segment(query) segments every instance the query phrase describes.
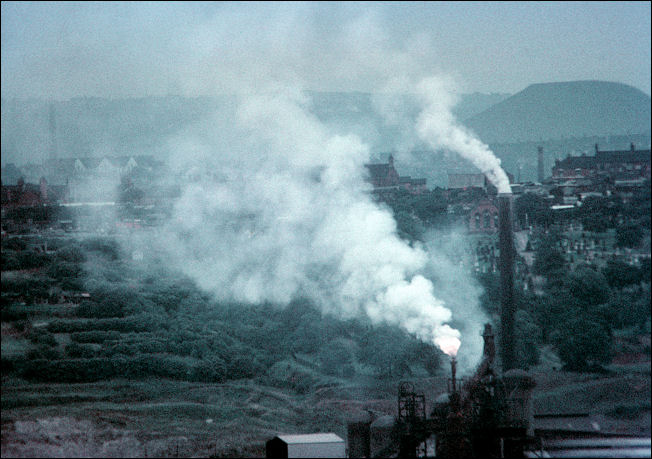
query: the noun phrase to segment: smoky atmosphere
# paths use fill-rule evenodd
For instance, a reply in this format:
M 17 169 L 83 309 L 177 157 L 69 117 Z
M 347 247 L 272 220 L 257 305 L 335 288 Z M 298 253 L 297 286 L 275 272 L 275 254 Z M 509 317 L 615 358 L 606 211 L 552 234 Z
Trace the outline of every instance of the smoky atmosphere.
M 651 453 L 650 362 L 650 108 L 650 2 L 1 2 L 2 325 L 2 457 L 649 457 Z

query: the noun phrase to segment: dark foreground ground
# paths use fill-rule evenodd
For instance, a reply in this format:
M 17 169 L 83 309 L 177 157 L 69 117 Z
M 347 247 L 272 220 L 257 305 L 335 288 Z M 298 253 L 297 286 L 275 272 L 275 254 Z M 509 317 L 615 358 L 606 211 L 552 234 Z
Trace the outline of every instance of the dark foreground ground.
M 16 379 L 5 378 L 2 383 L 2 457 L 264 457 L 264 442 L 278 433 L 299 433 L 330 431 L 345 437 L 347 419 L 369 409 L 378 414 L 395 414 L 397 381 L 366 381 L 359 384 L 336 384 L 318 389 L 311 394 L 301 395 L 247 381 L 237 381 L 224 384 L 204 384 L 162 380 L 138 381 L 117 380 L 88 384 L 32 384 Z M 612 366 L 608 374 L 581 374 L 552 370 L 544 364 L 531 370 L 538 382 L 534 398 L 535 413 L 589 413 L 591 429 L 631 435 L 650 436 L 650 363 L 646 362 L 629 365 Z M 417 386 L 430 400 L 443 391 L 446 381 L 442 378 L 419 379 Z

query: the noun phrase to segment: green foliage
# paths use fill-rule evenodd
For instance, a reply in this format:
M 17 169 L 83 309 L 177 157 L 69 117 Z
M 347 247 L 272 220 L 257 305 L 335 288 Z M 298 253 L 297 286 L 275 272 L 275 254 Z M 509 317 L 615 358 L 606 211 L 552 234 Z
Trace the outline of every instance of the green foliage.
M 82 273 L 82 269 L 80 265 L 76 263 L 69 262 L 63 261 L 59 261 L 50 265 L 47 271 L 48 275 L 53 279 L 60 281 L 66 280 L 68 278 L 78 278 Z
M 240 348 L 236 347 L 230 351 L 227 361 L 226 373 L 227 379 L 241 379 L 254 377 L 265 372 L 266 369 L 262 363 L 256 359 L 256 352 L 252 349 Z
M 540 357 L 540 338 L 539 340 L 540 331 L 535 321 L 528 312 L 522 309 L 517 311 L 515 318 L 515 349 L 516 367 L 526 369 L 530 366 L 538 364 Z
M 568 309 L 568 305 L 563 301 L 567 296 L 556 297 L 552 295 L 545 295 L 540 297 L 536 296 L 531 299 L 529 305 L 529 309 L 539 329 L 542 341 L 546 341 L 552 332 L 563 325 Z
M 616 229 L 616 245 L 619 247 L 623 247 L 634 248 L 639 246 L 644 235 L 643 228 L 637 224 L 628 223 L 630 224 L 619 225 Z
M 57 250 L 55 258 L 55 262 L 61 262 L 61 261 L 78 264 L 86 261 L 86 257 L 81 247 L 75 245 L 71 245 Z
M 85 331 L 79 332 L 71 333 L 70 338 L 73 342 L 82 343 L 101 343 L 108 340 L 119 340 L 121 336 L 120 332 L 114 331 Z
M 108 298 L 102 299 L 100 303 L 89 301 L 84 301 L 77 307 L 77 316 L 84 318 L 103 318 L 124 317 L 125 313 L 125 304 L 124 299 L 118 296 L 114 298 Z
M 521 226 L 530 225 L 534 225 L 549 226 L 553 221 L 553 212 L 550 208 L 550 204 L 547 199 L 539 195 L 531 193 L 525 193 L 517 198 L 514 205 L 514 214 Z
M 345 372 L 350 371 L 351 366 L 354 355 L 350 344 L 341 340 L 336 340 L 330 342 L 321 348 L 320 353 L 321 368 L 323 373 L 329 375 L 343 377 Z
M 353 377 L 357 368 L 373 367 L 381 377 L 409 375 L 413 366 L 421 366 L 433 375 L 439 365 L 441 353 L 431 345 L 423 343 L 394 326 L 372 327 L 358 320 L 343 321 L 321 313 L 312 303 L 304 299 L 293 300 L 286 308 L 268 304 L 252 305 L 216 303 L 189 279 L 160 267 L 147 278 L 127 260 L 121 260 L 118 245 L 109 238 L 93 238 L 80 243 L 61 240 L 44 273 L 12 273 L 3 279 L 3 319 L 11 320 L 17 330 L 28 330 L 32 343 L 26 359 L 6 362 L 5 369 L 29 380 L 48 382 L 88 382 L 119 377 L 138 379 L 155 377 L 191 381 L 220 382 L 232 379 L 264 377 L 280 387 L 289 387 L 298 392 L 305 393 L 324 381 L 324 374 L 345 378 Z M 68 290 L 81 288 L 90 293 L 90 298 L 75 308 L 65 308 L 65 318 L 53 318 L 52 312 L 29 304 L 41 298 L 57 299 Z M 437 205 L 415 198 L 410 214 L 420 225 L 439 212 Z M 69 333 L 71 342 L 60 352 L 53 333 Z M 33 330 L 28 319 L 49 315 L 47 327 Z M 290 371 L 282 370 L 278 362 L 290 362 Z
M 594 232 L 603 232 L 610 228 L 615 227 L 616 218 L 621 205 L 620 200 L 616 198 L 596 197 L 591 196 L 583 200 L 582 205 L 578 210 L 578 215 L 582 223 L 584 230 Z
M 3 236 L 1 246 L 3 254 L 6 250 L 19 251 L 25 250 L 27 248 L 27 244 L 23 240 L 22 238 L 12 237 L 4 238 Z
M 651 279 L 651 262 L 650 258 L 645 258 L 640 261 L 640 276 L 642 281 L 645 282 L 650 283 Z
M 51 256 L 47 254 L 30 250 L 24 250 L 17 252 L 3 252 L 2 257 L 2 271 L 17 270 L 26 270 L 45 267 L 52 261 Z
M 561 251 L 553 246 L 542 244 L 535 252 L 535 256 L 533 266 L 533 270 L 535 274 L 547 276 L 553 275 L 553 274 L 564 270 L 566 266 L 566 261 Z
M 607 266 L 602 271 L 609 285 L 614 288 L 621 289 L 627 286 L 637 284 L 644 280 L 643 274 L 642 270 L 621 261 L 616 260 L 612 260 L 607 263 Z
M 565 322 L 563 326 L 556 330 L 552 336 L 552 340 L 557 350 L 558 355 L 565 364 L 565 368 L 571 371 L 587 371 L 609 362 L 611 357 L 612 338 L 609 332 L 603 325 L 585 314 L 578 314 Z
M 499 313 L 500 309 L 500 279 L 499 274 L 490 272 L 486 273 L 481 273 L 477 275 L 478 280 L 483 287 L 483 291 L 480 298 L 480 304 L 484 311 L 491 315 Z
M 42 329 L 32 329 L 27 335 L 27 337 L 32 343 L 45 346 L 54 347 L 58 345 L 56 340 L 53 335 Z
M 82 344 L 73 342 L 65 346 L 65 355 L 70 358 L 91 358 L 96 356 L 96 352 L 94 347 L 89 344 Z
M 194 368 L 194 379 L 203 382 L 221 382 L 225 381 L 227 374 L 227 370 L 226 363 L 218 356 L 214 355 L 201 361 Z
M 651 198 L 650 181 L 647 179 L 645 186 L 636 189 L 633 193 L 633 195 L 621 209 L 625 221 L 634 222 L 641 227 L 650 230 Z
M 577 301 L 578 305 L 585 309 L 598 305 L 606 303 L 609 299 L 610 289 L 606 279 L 601 273 L 589 268 L 578 268 L 577 270 L 568 275 L 565 283 L 565 287 Z
M 400 210 L 395 212 L 394 217 L 396 223 L 399 236 L 404 239 L 410 241 L 414 241 L 421 240 L 424 232 L 423 226 L 416 216 L 406 211 Z
M 116 367 L 113 361 L 108 359 L 93 358 L 89 359 L 70 359 L 53 362 L 44 358 L 25 361 L 19 367 L 21 376 L 28 380 L 43 382 L 68 382 L 72 383 L 91 382 L 105 379 L 109 379 L 117 375 Z
M 614 293 L 607 305 L 607 309 L 609 316 L 609 321 L 614 328 L 624 328 L 634 326 L 638 326 L 642 331 L 646 323 L 650 318 L 650 289 L 649 284 L 643 287 L 638 287 L 621 290 Z
M 396 222 L 399 236 L 411 242 L 421 240 L 427 227 L 440 223 L 445 219 L 447 207 L 447 199 L 439 190 L 435 190 L 418 194 L 412 194 L 404 190 L 401 190 L 384 196 L 380 199 L 391 208 Z
M 46 344 L 39 344 L 33 348 L 28 351 L 26 356 L 28 360 L 46 359 L 51 360 L 56 360 L 61 358 L 61 354 L 57 349 L 50 346 Z
M 105 331 L 112 330 L 123 332 L 128 332 L 147 331 L 154 324 L 145 316 L 133 316 L 125 318 L 115 318 L 92 320 L 75 319 L 71 320 L 60 319 L 52 320 L 47 327 L 48 331 L 55 333 L 69 333 L 96 330 L 101 330 Z
M 3 306 L 1 312 L 1 318 L 2 322 L 9 322 L 20 321 L 24 320 L 28 318 L 30 314 L 25 308 L 18 305 L 12 304 L 8 304 L 10 305 Z
M 120 259 L 120 253 L 119 244 L 114 239 L 106 238 L 101 238 L 90 238 L 82 241 L 81 245 L 82 249 L 98 253 L 109 260 L 114 261 Z
M 386 325 L 381 325 L 369 329 L 362 337 L 360 344 L 359 355 L 359 360 L 373 367 L 379 377 L 400 377 L 411 374 L 411 370 L 409 364 L 413 357 L 410 353 L 411 348 L 409 335 L 397 328 Z
M 308 392 L 317 384 L 318 380 L 313 371 L 299 364 L 295 361 L 291 359 L 287 359 L 275 363 L 267 372 L 266 382 L 277 387 L 285 388 L 293 390 L 300 394 L 304 394 Z

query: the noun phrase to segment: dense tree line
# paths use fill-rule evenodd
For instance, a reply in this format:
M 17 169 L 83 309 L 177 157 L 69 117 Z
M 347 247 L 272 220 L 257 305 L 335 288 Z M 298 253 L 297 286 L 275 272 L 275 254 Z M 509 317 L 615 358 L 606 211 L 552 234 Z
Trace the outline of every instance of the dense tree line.
M 36 252 L 34 241 L 3 240 L 3 256 L 36 258 L 38 262 L 28 261 L 26 266 L 35 266 L 36 270 L 3 276 L 3 321 L 10 321 L 31 345 L 23 358 L 3 358 L 3 372 L 13 372 L 27 379 L 42 381 L 80 382 L 117 377 L 137 378 L 162 377 L 186 380 L 219 382 L 229 379 L 258 378 L 263 382 L 306 392 L 326 378 L 354 378 L 360 373 L 370 372 L 379 377 L 402 377 L 416 370 L 435 373 L 440 363 L 439 351 L 395 327 L 374 325 L 363 320 L 342 320 L 323 314 L 310 301 L 298 298 L 285 307 L 271 304 L 248 305 L 216 302 L 188 279 L 163 267 L 151 268 L 137 267 L 124 258 L 117 244 L 109 238 L 95 238 L 81 241 L 52 242 L 49 253 Z M 75 303 L 71 313 L 70 306 L 58 305 L 60 295 Z M 63 343 L 57 336 L 69 336 Z M 35 328 L 37 320 L 46 324 Z

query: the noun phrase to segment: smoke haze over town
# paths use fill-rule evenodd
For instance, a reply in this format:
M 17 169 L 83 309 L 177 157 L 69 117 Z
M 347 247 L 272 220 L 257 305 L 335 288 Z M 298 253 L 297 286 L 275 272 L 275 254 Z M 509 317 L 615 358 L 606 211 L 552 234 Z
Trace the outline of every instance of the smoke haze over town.
M 533 369 L 544 390 L 523 395 L 524 413 L 559 410 L 555 389 L 563 386 L 571 408 L 597 416 L 605 428 L 649 435 L 650 161 L 650 4 L 645 2 L 305 2 L 2 2 L 1 76 L 2 112 L 3 389 L 12 418 L 3 429 L 3 456 L 56 455 L 43 432 L 76 430 L 75 415 L 103 432 L 88 440 L 90 455 L 163 455 L 189 441 L 187 455 L 260 455 L 261 438 L 283 429 L 343 433 L 342 419 L 367 412 L 371 420 L 394 415 L 395 400 L 387 404 L 387 389 L 406 379 L 454 412 L 473 411 L 478 393 L 507 394 L 508 372 Z M 41 422 L 40 403 L 29 398 L 32 383 L 52 383 L 52 404 L 65 399 L 57 383 L 96 383 L 100 402 L 135 405 L 121 425 L 90 416 L 75 402 L 60 404 L 78 410 Z M 600 383 L 630 391 L 596 396 L 593 371 Z M 134 433 L 157 422 L 163 433 L 144 440 Z M 241 444 L 233 447 L 226 439 L 229 428 Z M 109 446 L 103 439 L 107 431 L 120 440 Z M 456 373 L 469 379 L 456 387 Z

